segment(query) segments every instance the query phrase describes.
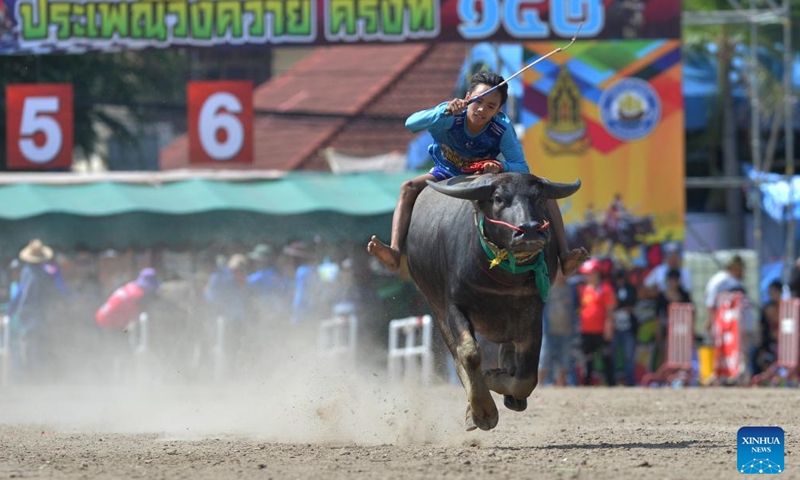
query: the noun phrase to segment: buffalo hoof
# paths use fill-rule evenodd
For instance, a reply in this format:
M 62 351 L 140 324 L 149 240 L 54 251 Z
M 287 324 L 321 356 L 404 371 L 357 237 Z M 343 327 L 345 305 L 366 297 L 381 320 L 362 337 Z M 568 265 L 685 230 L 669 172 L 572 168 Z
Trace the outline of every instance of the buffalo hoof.
M 467 406 L 466 414 L 465 419 L 465 427 L 466 431 L 473 431 L 477 429 L 477 425 L 475 424 L 471 410 L 469 406 Z
M 466 431 L 472 431 L 478 428 L 485 431 L 491 430 L 497 426 L 499 419 L 499 415 L 495 405 L 493 404 L 494 408 L 484 414 L 483 416 L 474 414 L 468 405 L 465 420 L 465 425 Z
M 521 412 L 526 410 L 527 406 L 527 399 L 523 398 L 524 399 L 518 399 L 510 395 L 504 395 L 504 405 L 509 409 L 513 411 Z

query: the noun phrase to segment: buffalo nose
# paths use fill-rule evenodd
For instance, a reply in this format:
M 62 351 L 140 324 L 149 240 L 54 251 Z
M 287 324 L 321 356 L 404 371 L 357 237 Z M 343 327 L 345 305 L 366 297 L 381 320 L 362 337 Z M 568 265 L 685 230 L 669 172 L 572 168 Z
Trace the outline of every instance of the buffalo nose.
M 521 236 L 524 238 L 528 238 L 534 236 L 540 229 L 542 225 L 541 222 L 532 220 L 524 222 L 518 225 L 519 231 L 518 229 L 514 236 Z

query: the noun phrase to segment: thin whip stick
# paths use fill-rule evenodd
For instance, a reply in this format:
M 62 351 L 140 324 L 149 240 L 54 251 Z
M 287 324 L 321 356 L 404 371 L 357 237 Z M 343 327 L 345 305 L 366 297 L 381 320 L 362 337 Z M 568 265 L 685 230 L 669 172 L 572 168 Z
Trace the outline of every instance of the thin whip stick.
M 570 47 L 575 41 L 583 25 L 583 21 L 581 21 L 577 30 L 569 43 L 565 46 L 559 47 L 543 56 L 538 58 L 499 84 L 474 97 L 470 98 L 467 104 L 473 103 L 479 99 L 511 81 L 513 79 L 532 67 L 549 57 Z

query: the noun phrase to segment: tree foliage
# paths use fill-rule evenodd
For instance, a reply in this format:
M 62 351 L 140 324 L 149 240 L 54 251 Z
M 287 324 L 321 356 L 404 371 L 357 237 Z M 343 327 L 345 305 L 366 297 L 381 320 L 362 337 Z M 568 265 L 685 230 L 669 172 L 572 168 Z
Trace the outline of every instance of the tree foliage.
M 758 45 L 758 53 L 754 60 L 750 55 L 751 33 L 750 24 L 683 25 L 684 57 L 690 60 L 701 57 L 714 58 L 717 68 L 718 95 L 714 109 L 709 114 L 709 128 L 701 142 L 709 146 L 711 174 L 719 174 L 714 164 L 716 152 L 721 149 L 726 152 L 724 131 L 731 131 L 732 126 L 726 124 L 735 121 L 732 109 L 733 90 L 740 87 L 749 93 L 754 89 L 760 105 L 760 124 L 769 128 L 769 132 L 761 142 L 762 148 L 761 155 L 768 170 L 775 155 L 778 132 L 783 119 L 784 94 L 782 81 L 783 29 L 780 23 L 758 25 L 756 41 Z M 732 11 L 733 7 L 728 0 L 683 0 L 684 12 L 697 13 L 713 11 Z M 790 2 L 793 25 L 792 34 L 792 49 L 795 53 L 800 51 L 800 27 L 800 2 Z M 770 8 L 766 0 L 756 0 L 755 7 L 759 9 Z M 739 2 L 748 8 L 749 2 Z
M 752 152 L 745 145 L 758 146 L 757 156 L 766 160 L 759 166 L 769 168 L 775 155 L 779 129 L 782 122 L 784 95 L 781 79 L 782 71 L 773 67 L 780 64 L 784 50 L 783 29 L 781 25 L 758 25 L 754 36 L 749 23 L 738 24 L 694 25 L 685 22 L 683 30 L 684 56 L 688 59 L 713 56 L 716 62 L 717 96 L 713 108 L 708 114 L 708 130 L 694 142 L 686 142 L 689 148 L 700 145 L 708 154 L 707 173 L 712 176 L 741 176 L 742 157 Z M 722 205 L 732 218 L 730 236 L 735 244 L 744 240 L 744 225 L 742 221 L 743 203 L 742 193 L 734 189 L 712 190 L 707 206 Z M 750 94 L 755 93 L 760 103 L 759 127 L 754 133 L 746 129 L 751 138 L 745 143 L 740 140 L 742 128 L 734 103 L 734 91 L 737 86 L 743 88 Z M 704 12 L 734 10 L 730 0 L 683 0 L 684 12 L 700 14 Z M 791 2 L 792 18 L 800 18 L 800 2 Z M 760 9 L 770 8 L 768 0 L 754 0 L 754 7 Z M 763 124 L 771 126 L 766 143 L 762 137 Z M 797 51 L 798 28 L 794 28 L 793 50 Z M 754 41 L 757 45 L 757 55 L 751 55 L 751 46 Z M 751 6 L 746 2 L 739 2 L 744 5 Z

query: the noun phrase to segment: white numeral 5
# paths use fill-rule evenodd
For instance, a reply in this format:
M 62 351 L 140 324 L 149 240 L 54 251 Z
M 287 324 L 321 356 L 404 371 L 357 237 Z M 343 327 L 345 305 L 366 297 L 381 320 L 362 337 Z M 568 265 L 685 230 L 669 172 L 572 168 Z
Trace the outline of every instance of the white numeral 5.
M 60 153 L 63 143 L 63 136 L 60 124 L 48 114 L 58 114 L 60 105 L 58 97 L 27 97 L 24 102 L 20 129 L 19 147 L 22 154 L 30 161 L 34 163 L 46 163 L 51 161 Z M 44 143 L 40 146 L 36 144 L 32 137 L 38 132 L 43 132 L 45 139 Z

